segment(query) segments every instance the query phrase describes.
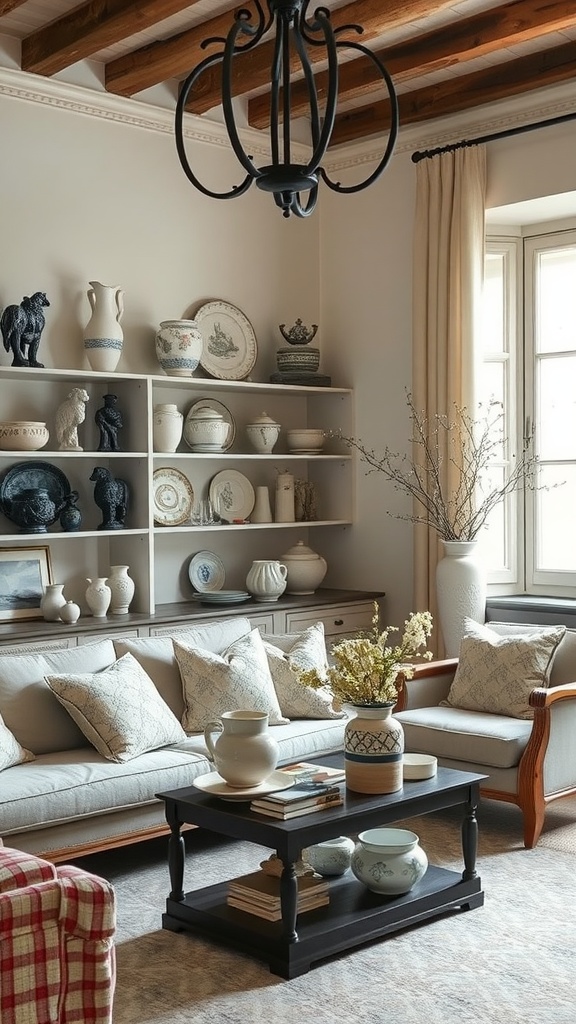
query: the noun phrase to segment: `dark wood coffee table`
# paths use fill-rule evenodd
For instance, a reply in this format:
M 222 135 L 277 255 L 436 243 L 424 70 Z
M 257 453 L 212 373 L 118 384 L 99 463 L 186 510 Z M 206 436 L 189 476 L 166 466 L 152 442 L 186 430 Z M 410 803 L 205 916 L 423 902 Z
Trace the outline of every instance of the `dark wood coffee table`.
M 307 972 L 314 962 L 457 908 L 470 909 L 482 906 L 485 897 L 476 871 L 477 831 L 476 809 L 479 799 L 479 786 L 487 776 L 441 768 L 431 780 L 406 782 L 402 790 L 391 795 L 367 796 L 344 790 L 343 806 L 281 822 L 250 811 L 249 804 L 222 801 L 191 787 L 158 794 L 165 802 L 167 821 L 170 827 L 169 862 L 171 889 L 162 919 L 163 928 L 176 931 L 187 929 L 202 933 L 266 961 L 272 972 L 289 979 Z M 354 835 L 363 830 L 454 806 L 463 807 L 461 832 L 464 869 L 461 873 L 430 864 L 424 878 L 407 895 L 386 897 L 372 893 L 350 873 L 330 881 L 330 905 L 297 916 L 297 882 L 294 866 L 304 847 L 342 835 Z M 274 850 L 282 861 L 281 894 L 282 921 L 272 923 L 226 905 L 228 881 L 183 893 L 185 847 L 181 829 L 186 822 L 225 836 L 251 842 Z M 340 754 L 316 758 L 319 764 L 341 765 L 344 757 Z

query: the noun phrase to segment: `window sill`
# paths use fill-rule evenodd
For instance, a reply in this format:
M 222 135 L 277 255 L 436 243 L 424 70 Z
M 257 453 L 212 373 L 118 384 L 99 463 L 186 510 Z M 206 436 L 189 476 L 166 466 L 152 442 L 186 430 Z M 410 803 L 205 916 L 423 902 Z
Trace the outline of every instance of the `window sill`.
M 503 597 L 488 597 L 486 604 L 486 621 L 512 622 L 545 625 L 563 625 L 576 629 L 576 600 L 551 597 L 551 598 L 522 595 L 516 596 L 512 595 Z

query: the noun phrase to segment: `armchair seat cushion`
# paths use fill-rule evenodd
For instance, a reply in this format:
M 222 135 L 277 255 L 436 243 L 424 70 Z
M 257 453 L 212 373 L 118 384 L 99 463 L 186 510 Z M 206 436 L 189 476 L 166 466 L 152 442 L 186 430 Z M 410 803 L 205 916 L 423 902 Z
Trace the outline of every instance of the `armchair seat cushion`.
M 532 728 L 532 721 L 486 713 L 441 706 L 420 708 L 397 713 L 394 717 L 401 723 L 404 731 L 406 751 L 430 754 L 440 758 L 465 761 L 492 767 L 509 768 L 517 765 L 527 744 Z

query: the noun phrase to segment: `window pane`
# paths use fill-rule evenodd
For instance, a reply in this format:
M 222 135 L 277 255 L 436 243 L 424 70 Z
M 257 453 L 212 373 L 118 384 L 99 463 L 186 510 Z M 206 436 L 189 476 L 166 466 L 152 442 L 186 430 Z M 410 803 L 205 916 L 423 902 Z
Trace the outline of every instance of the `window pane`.
M 486 253 L 482 306 L 482 325 L 481 332 L 483 352 L 500 352 L 504 350 L 506 333 L 505 328 L 505 306 L 504 293 L 505 271 L 505 255 L 500 253 Z
M 536 318 L 535 345 L 536 352 L 550 352 L 576 349 L 576 247 L 568 247 L 539 253 L 537 260 Z
M 544 460 L 576 459 L 576 355 L 572 357 L 540 359 L 538 365 L 538 412 L 536 442 L 540 458 Z
M 567 571 L 572 572 L 576 571 L 576 531 L 574 527 L 574 509 L 576 501 L 576 466 L 548 466 L 541 468 L 539 475 L 540 484 L 551 489 L 547 490 L 539 489 L 536 493 L 537 523 L 536 561 L 535 570 L 555 572 Z

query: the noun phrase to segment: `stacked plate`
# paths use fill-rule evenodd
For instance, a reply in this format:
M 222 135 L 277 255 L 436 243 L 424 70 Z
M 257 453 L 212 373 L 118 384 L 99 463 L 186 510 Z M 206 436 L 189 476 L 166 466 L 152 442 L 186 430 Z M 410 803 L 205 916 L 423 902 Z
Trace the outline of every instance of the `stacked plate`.
M 239 603 L 249 599 L 250 595 L 247 591 L 235 590 L 218 590 L 220 591 L 204 592 L 193 594 L 193 599 L 205 604 L 222 605 Z

